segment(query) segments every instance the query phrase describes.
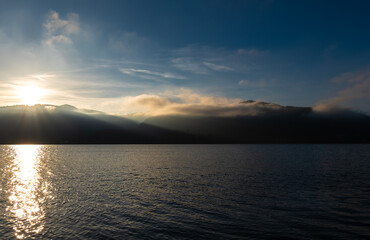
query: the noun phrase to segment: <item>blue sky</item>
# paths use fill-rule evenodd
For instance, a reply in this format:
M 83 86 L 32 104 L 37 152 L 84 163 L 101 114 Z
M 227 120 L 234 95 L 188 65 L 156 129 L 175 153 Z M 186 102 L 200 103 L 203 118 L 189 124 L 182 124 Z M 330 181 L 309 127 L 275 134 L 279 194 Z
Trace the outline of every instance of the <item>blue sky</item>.
M 256 99 L 285 105 L 308 106 L 330 106 L 349 107 L 369 113 L 370 79 L 370 3 L 366 1 L 215 1 L 81 1 L 0 1 L 0 99 L 4 105 L 21 104 L 22 100 L 17 93 L 17 88 L 27 85 L 37 86 L 45 91 L 39 103 L 61 104 L 66 103 L 80 107 L 96 109 L 116 114 L 124 114 L 156 108 L 158 102 L 213 105 L 222 104 L 233 104 L 240 100 Z

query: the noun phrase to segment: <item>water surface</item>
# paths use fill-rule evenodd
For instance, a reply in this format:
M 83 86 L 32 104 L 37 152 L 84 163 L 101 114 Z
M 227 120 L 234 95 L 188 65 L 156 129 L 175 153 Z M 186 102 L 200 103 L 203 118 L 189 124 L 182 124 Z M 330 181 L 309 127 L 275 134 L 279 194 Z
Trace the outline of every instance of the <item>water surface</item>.
M 370 145 L 17 145 L 13 146 L 0 146 L 0 239 L 229 239 L 370 239 Z

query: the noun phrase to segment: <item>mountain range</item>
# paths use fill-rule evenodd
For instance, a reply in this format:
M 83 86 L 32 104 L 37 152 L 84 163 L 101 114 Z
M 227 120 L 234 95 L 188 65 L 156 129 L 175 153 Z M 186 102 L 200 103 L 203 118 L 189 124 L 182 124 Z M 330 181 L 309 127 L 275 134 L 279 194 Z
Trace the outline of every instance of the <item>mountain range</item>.
M 173 115 L 150 116 L 141 121 L 137 121 L 127 117 L 115 116 L 92 110 L 78 109 L 70 105 L 64 105 L 58 106 L 45 104 L 41 105 L 27 106 L 21 105 L 0 107 L 0 144 L 24 144 L 29 143 L 52 144 L 113 144 L 166 143 L 370 143 L 370 116 L 350 110 L 343 110 L 319 112 L 310 107 L 303 107 L 283 106 L 276 104 L 249 100 L 239 103 L 244 106 L 252 103 L 255 111 L 233 116 Z

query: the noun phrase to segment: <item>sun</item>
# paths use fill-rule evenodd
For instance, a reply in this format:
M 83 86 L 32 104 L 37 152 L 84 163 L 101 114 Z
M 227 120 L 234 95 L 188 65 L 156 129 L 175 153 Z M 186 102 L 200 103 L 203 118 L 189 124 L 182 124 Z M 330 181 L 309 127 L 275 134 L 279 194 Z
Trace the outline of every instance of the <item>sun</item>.
M 22 100 L 25 105 L 32 106 L 38 103 L 39 103 L 39 101 L 44 95 L 45 90 L 36 86 L 28 85 L 30 86 L 18 86 L 17 89 L 17 93 L 18 97 Z

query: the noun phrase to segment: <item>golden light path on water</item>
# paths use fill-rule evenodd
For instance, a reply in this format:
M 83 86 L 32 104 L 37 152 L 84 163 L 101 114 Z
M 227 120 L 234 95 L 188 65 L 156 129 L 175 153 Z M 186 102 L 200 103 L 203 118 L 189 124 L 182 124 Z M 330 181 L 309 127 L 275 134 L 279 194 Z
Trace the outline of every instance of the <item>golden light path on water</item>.
M 16 238 L 21 239 L 27 238 L 41 232 L 44 227 L 43 221 L 45 216 L 42 204 L 47 194 L 47 184 L 43 180 L 40 174 L 42 152 L 42 146 L 38 145 L 15 145 L 10 147 L 12 147 L 14 151 L 13 162 L 11 166 L 12 176 L 10 183 L 11 187 L 10 189 L 9 202 L 10 204 L 7 209 L 7 214 L 14 230 Z

